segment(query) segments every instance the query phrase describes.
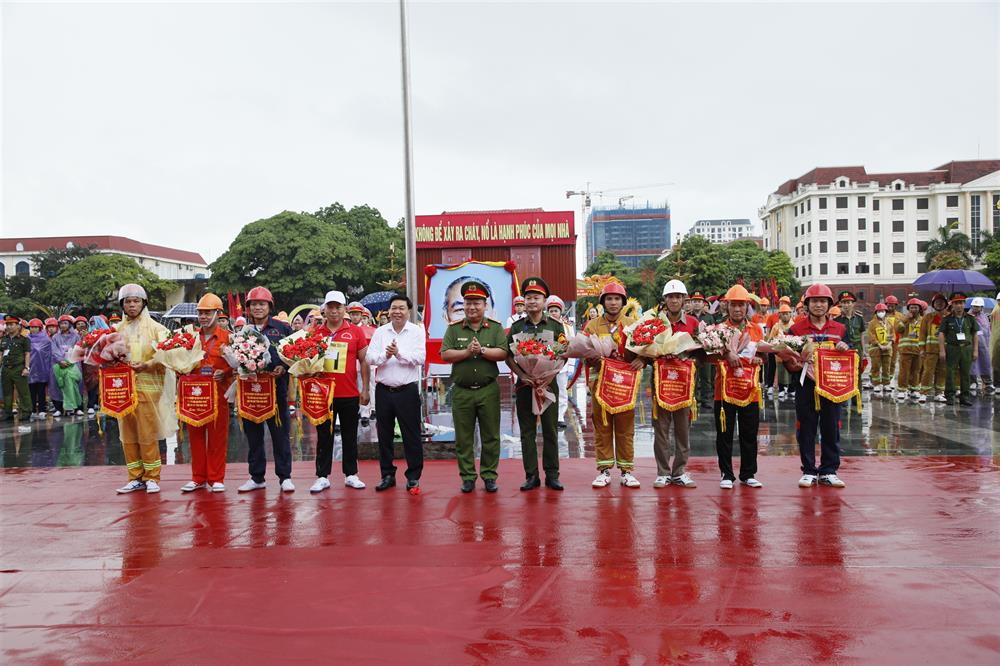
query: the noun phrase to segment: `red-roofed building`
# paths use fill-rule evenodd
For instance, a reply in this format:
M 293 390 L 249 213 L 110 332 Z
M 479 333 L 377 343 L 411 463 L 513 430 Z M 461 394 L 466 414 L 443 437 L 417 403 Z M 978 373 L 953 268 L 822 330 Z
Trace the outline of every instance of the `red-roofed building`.
M 31 259 L 33 255 L 51 249 L 61 249 L 93 246 L 98 252 L 124 255 L 132 258 L 140 265 L 162 278 L 180 282 L 177 298 L 168 298 L 168 306 L 175 300 L 183 300 L 183 287 L 195 281 L 204 281 L 210 274 L 207 263 L 199 253 L 140 242 L 125 236 L 97 236 L 19 237 L 0 238 L 0 276 L 31 275 L 33 270 Z
M 868 173 L 864 166 L 818 167 L 779 185 L 758 212 L 763 226 L 765 249 L 780 249 L 789 255 L 803 286 L 818 282 L 857 292 L 859 300 L 873 304 L 891 293 L 901 298 L 909 291 L 911 283 L 928 269 L 923 261 L 927 243 L 937 235 L 939 227 L 949 226 L 968 235 L 977 246 L 983 230 L 1000 233 L 1000 160 L 952 161 L 927 171 Z

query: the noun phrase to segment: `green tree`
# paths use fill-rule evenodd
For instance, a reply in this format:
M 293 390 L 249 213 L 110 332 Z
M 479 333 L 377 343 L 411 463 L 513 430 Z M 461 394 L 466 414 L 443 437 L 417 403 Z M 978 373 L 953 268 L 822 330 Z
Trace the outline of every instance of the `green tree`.
M 65 308 L 94 312 L 105 310 L 116 301 L 118 288 L 127 283 L 136 283 L 143 286 L 149 297 L 149 307 L 154 310 L 163 309 L 167 294 L 178 287 L 174 283 L 163 280 L 128 256 L 116 254 L 95 254 L 65 266 L 55 277 L 48 280 L 44 296 L 47 303 L 65 304 Z
M 366 293 L 380 290 L 379 282 L 391 279 L 390 256 L 395 252 L 397 268 L 401 263 L 405 267 L 405 225 L 398 223 L 393 227 L 384 219 L 378 210 L 367 205 L 357 206 L 347 210 L 341 203 L 334 203 L 313 213 L 314 217 L 335 226 L 343 228 L 355 242 L 357 248 L 355 255 L 347 260 L 359 277 L 357 285 Z
M 85 247 L 59 248 L 51 247 L 30 257 L 34 274 L 42 280 L 53 278 L 69 265 L 86 258 L 97 254 L 96 245 L 91 245 Z
M 676 278 L 684 281 L 689 293 L 700 292 L 707 296 L 713 294 L 723 293 L 731 284 L 728 269 L 723 258 L 723 246 L 715 245 L 700 236 L 695 235 L 686 238 L 672 248 L 671 252 L 659 263 L 656 282 L 659 289 L 670 279 Z
M 36 316 L 47 317 L 51 313 L 31 295 L 35 293 L 34 280 L 29 276 L 10 276 L 0 279 L 0 313 L 11 313 L 23 318 L 28 319 Z
M 763 278 L 774 278 L 776 286 L 782 295 L 798 295 L 801 290 L 801 285 L 795 276 L 795 269 L 790 258 L 785 252 L 777 250 L 767 252 L 763 267 Z
M 932 271 L 943 268 L 970 268 L 973 264 L 973 254 L 971 240 L 965 233 L 954 231 L 956 223 L 937 228 L 937 237 L 929 241 L 925 253 L 925 262 Z M 939 253 L 945 256 L 938 258 Z
M 358 264 L 358 245 L 345 226 L 323 221 L 309 214 L 286 211 L 268 218 L 245 225 L 227 251 L 211 264 L 212 275 L 208 287 L 216 293 L 245 292 L 256 285 L 266 286 L 275 297 L 278 308 L 287 309 L 303 303 L 317 302 L 330 289 L 346 289 L 348 285 L 359 283 L 362 277 Z

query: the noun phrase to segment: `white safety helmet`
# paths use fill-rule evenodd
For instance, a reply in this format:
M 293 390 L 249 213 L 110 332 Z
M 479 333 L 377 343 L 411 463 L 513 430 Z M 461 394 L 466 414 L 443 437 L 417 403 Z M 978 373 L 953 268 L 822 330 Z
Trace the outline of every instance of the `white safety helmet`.
M 565 305 L 562 299 L 555 295 L 550 295 L 545 302 L 545 310 L 553 306 L 559 307 L 560 310 L 565 310 Z
M 974 297 L 971 302 L 970 307 L 985 307 L 985 302 L 982 297 Z
M 682 281 L 674 279 L 675 280 L 669 280 L 664 286 L 662 293 L 663 297 L 669 294 L 682 294 L 685 296 L 689 296 L 685 285 Z
M 138 297 L 145 301 L 148 301 L 148 297 L 146 292 L 142 286 L 133 283 L 129 283 L 122 286 L 119 291 L 118 298 L 119 303 L 122 303 L 126 298 L 133 297 Z

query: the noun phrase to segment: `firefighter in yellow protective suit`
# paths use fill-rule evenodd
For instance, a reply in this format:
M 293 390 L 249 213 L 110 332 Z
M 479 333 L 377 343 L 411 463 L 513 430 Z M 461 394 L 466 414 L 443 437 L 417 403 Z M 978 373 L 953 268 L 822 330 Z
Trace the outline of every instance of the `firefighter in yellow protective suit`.
M 887 316 L 887 308 L 884 303 L 880 303 L 875 306 L 875 316 L 870 320 L 867 330 L 869 343 L 868 347 L 871 361 L 870 375 L 874 386 L 873 397 L 881 397 L 885 391 L 891 399 L 892 391 L 890 384 L 892 380 L 892 368 L 891 361 L 893 353 L 895 331 Z

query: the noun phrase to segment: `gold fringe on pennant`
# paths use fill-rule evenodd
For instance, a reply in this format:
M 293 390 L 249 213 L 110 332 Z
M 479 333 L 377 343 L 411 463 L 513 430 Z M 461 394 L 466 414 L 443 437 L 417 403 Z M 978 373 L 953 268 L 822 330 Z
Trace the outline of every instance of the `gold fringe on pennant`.
M 856 351 L 854 351 L 855 357 L 855 387 L 852 392 L 843 396 L 836 396 L 820 388 L 818 380 L 815 382 L 814 393 L 816 410 L 820 411 L 820 397 L 825 398 L 835 403 L 840 403 L 848 401 L 856 397 L 858 398 L 858 413 L 861 413 L 860 394 L 859 388 L 860 382 L 860 360 Z M 819 368 L 819 363 L 818 354 L 819 348 L 814 353 L 814 368 Z
M 240 399 L 242 382 L 238 378 L 236 400 L 238 416 L 254 423 L 258 424 L 263 423 L 273 417 L 277 414 L 276 382 L 272 381 L 272 396 L 273 410 L 269 413 L 263 416 L 252 416 L 244 413 L 242 408 Z
M 216 419 L 218 415 L 217 387 L 214 381 L 210 384 L 211 388 L 211 394 L 210 398 L 212 402 L 213 408 L 211 414 L 200 419 L 196 419 L 182 415 L 180 409 L 180 396 L 178 396 L 175 405 L 175 413 L 180 422 L 188 424 L 189 426 L 200 427 L 208 424 Z
M 113 410 L 106 408 L 102 399 L 101 401 L 102 405 L 100 411 L 105 414 L 113 418 L 123 418 L 133 413 L 138 408 L 138 397 L 133 374 L 133 380 L 131 404 L 122 410 L 117 412 Z M 104 383 L 103 378 L 104 370 L 99 368 L 100 393 L 103 389 Z
M 697 406 L 697 402 L 695 398 L 696 372 L 693 362 L 691 362 L 689 393 L 688 398 L 686 401 L 672 405 L 666 403 L 660 399 L 659 384 L 659 369 L 654 363 L 653 374 L 653 384 L 654 398 L 653 403 L 654 419 L 657 405 L 668 411 L 675 411 L 689 407 L 696 411 Z
M 640 386 L 640 378 L 637 376 L 629 403 L 621 406 L 610 406 L 605 403 L 600 394 L 600 388 L 604 381 L 607 364 L 606 359 L 602 359 L 594 396 L 602 408 L 605 413 L 604 420 L 604 424 L 607 425 L 606 413 L 615 414 L 633 410 L 634 411 Z
M 722 373 L 722 400 L 739 407 L 744 407 L 754 402 L 759 402 L 761 399 L 760 395 L 756 397 L 752 395 L 747 399 L 743 400 L 739 400 L 728 398 L 725 391 L 727 370 L 727 364 L 723 362 L 718 364 Z M 754 366 L 754 390 L 760 393 L 761 389 L 759 384 L 760 366 Z

